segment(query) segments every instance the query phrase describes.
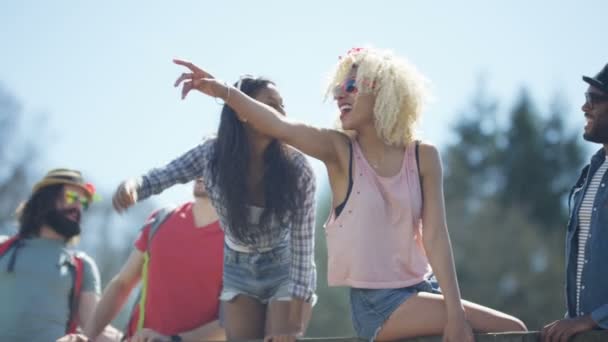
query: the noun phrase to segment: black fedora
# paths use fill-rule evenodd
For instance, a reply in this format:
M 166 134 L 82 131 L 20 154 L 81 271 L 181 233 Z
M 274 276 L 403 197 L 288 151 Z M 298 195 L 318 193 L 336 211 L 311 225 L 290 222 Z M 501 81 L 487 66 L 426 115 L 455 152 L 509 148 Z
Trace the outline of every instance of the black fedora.
M 604 92 L 608 93 L 608 64 L 606 64 L 602 70 L 594 77 L 582 76 L 583 80 L 587 83 L 603 91 Z

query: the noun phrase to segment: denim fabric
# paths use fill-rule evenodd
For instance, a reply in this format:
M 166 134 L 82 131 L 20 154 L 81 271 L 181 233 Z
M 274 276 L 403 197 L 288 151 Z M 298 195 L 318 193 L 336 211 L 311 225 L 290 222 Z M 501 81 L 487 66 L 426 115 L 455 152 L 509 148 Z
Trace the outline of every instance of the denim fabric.
M 589 234 L 585 250 L 585 262 L 581 282 L 580 305 L 580 315 L 591 314 L 592 319 L 603 329 L 608 329 L 608 273 L 605 268 L 608 263 L 608 172 L 602 179 L 594 201 Z M 568 204 L 572 204 L 567 228 L 566 243 L 566 293 L 568 313 L 568 317 L 576 317 L 576 280 L 578 245 L 578 213 L 586 190 L 594 174 L 606 158 L 605 152 L 603 148 L 592 157 L 590 164 L 583 171 L 576 185 L 572 189 Z
M 223 288 L 220 296 L 220 300 L 225 301 L 230 301 L 239 294 L 243 294 L 257 299 L 263 303 L 268 303 L 270 300 L 290 298 L 289 288 L 290 282 L 289 276 L 291 261 L 290 245 L 286 242 L 271 250 L 266 252 L 259 252 L 247 253 L 235 251 L 224 245 L 224 259 Z
M 409 298 L 419 292 L 441 293 L 434 276 L 429 279 L 409 287 L 393 289 L 368 289 L 350 288 L 350 301 L 353 326 L 358 336 L 373 341 L 376 337 L 382 326 L 397 308 Z

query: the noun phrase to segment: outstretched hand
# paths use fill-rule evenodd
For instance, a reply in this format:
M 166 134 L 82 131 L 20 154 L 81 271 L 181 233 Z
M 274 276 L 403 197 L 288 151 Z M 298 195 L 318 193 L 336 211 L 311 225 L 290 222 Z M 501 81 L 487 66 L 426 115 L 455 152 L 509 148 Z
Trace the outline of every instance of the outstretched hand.
M 182 73 L 180 77 L 175 82 L 174 86 L 178 87 L 182 84 L 182 100 L 186 97 L 191 90 L 197 90 L 207 95 L 214 97 L 220 97 L 225 98 L 227 94 L 228 90 L 227 86 L 217 80 L 209 73 L 190 62 L 178 59 L 174 59 L 173 62 L 178 65 L 188 68 L 190 72 Z

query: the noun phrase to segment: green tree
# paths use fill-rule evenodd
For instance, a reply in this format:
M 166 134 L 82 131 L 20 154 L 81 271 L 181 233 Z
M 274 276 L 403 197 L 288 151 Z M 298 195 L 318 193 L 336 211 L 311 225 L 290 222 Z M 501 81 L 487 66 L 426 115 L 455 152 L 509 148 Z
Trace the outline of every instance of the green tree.
M 14 213 L 20 202 L 26 199 L 29 192 L 28 186 L 31 182 L 30 171 L 38 161 L 37 147 L 38 140 L 35 138 L 40 136 L 39 130 L 40 126 L 28 127 L 28 135 L 21 134 L 23 130 L 24 111 L 21 102 L 3 86 L 0 83 L 0 234 L 8 235 L 16 232 L 16 227 Z
M 530 328 L 537 329 L 550 320 L 561 317 L 564 311 L 563 278 L 563 238 L 567 215 L 564 197 L 582 165 L 583 151 L 578 135 L 566 130 L 563 117 L 564 107 L 556 100 L 547 116 L 538 112 L 528 92 L 523 90 L 516 101 L 505 124 L 501 124 L 496 120 L 498 112 L 496 102 L 478 90 L 470 107 L 455 126 L 455 141 L 446 148 L 446 205 L 460 283 L 464 297 L 523 318 Z
M 567 208 L 563 204 L 563 197 L 568 191 L 572 181 L 582 164 L 583 152 L 578 135 L 565 131 L 563 117 L 563 109 L 558 102 L 554 103 L 551 113 L 545 118 L 539 115 L 526 91 L 522 91 L 521 95 L 514 108 L 511 115 L 510 125 L 505 133 L 507 142 L 500 152 L 501 167 L 504 171 L 504 182 L 499 196 L 503 205 L 509 207 L 516 205 L 529 217 L 546 229 L 553 230 L 557 227 L 565 224 Z

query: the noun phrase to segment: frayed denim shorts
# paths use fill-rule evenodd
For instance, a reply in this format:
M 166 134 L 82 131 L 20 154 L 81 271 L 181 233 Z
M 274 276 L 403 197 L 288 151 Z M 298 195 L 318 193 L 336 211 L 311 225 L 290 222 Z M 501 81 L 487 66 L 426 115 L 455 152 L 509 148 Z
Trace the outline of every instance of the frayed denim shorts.
M 288 241 L 268 251 L 247 253 L 243 252 L 235 251 L 225 244 L 224 249 L 223 287 L 220 296 L 220 301 L 230 301 L 239 295 L 246 295 L 256 299 L 265 304 L 273 300 L 290 300 L 291 298 L 289 291 L 290 279 L 291 254 Z
M 370 289 L 350 288 L 350 297 L 351 311 L 353 326 L 358 336 L 373 342 L 383 325 L 397 308 L 409 298 L 419 292 L 441 293 L 435 277 L 429 279 L 408 287 L 393 289 Z

